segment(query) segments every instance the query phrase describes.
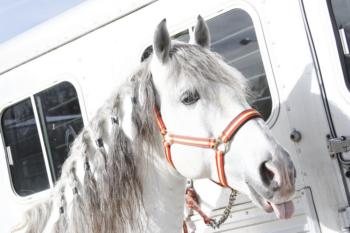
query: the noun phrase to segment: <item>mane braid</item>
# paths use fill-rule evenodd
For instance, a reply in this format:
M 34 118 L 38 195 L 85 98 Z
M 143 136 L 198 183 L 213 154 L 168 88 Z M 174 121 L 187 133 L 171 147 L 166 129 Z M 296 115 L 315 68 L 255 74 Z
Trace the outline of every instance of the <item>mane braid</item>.
M 72 144 L 69 156 L 63 165 L 61 176 L 47 201 L 40 204 L 26 212 L 26 223 L 17 229 L 26 229 L 25 233 L 37 233 L 45 231 L 59 233 L 112 233 L 141 232 L 144 226 L 138 217 L 144 212 L 143 197 L 143 188 L 141 182 L 142 171 L 136 166 L 141 161 L 151 159 L 147 155 L 153 150 L 160 150 L 160 139 L 157 133 L 153 113 L 153 107 L 157 100 L 152 81 L 152 77 L 148 70 L 148 61 L 142 63 L 138 70 L 106 102 L 87 126 L 80 133 Z M 123 117 L 120 103 L 131 96 L 133 100 L 132 121 L 136 131 L 135 139 L 131 142 L 122 129 L 119 124 Z M 59 216 L 51 229 L 45 228 L 50 216 Z
M 53 228 L 53 232 L 56 233 L 66 232 L 67 226 L 68 226 L 67 217 L 67 204 L 66 199 L 64 193 L 65 189 L 64 187 L 60 189 L 59 196 L 59 217 Z

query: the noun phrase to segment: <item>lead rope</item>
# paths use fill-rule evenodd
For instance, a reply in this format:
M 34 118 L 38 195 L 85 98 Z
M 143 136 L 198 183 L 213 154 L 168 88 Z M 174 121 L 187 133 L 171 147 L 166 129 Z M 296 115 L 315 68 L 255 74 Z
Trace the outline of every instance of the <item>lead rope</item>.
M 225 209 L 223 214 L 218 220 L 208 217 L 201 209 L 199 205 L 197 194 L 195 190 L 192 185 L 192 180 L 191 182 L 191 186 L 187 187 L 185 196 L 186 206 L 189 210 L 193 210 L 197 212 L 202 218 L 205 224 L 208 226 L 212 227 L 213 229 L 217 229 L 226 221 L 230 214 L 238 193 L 235 189 L 231 189 L 231 193 L 229 198 L 229 202 Z M 184 228 L 184 233 L 188 233 L 188 228 L 186 224 L 186 221 L 184 221 L 183 230 Z M 187 219 L 189 218 L 188 216 Z

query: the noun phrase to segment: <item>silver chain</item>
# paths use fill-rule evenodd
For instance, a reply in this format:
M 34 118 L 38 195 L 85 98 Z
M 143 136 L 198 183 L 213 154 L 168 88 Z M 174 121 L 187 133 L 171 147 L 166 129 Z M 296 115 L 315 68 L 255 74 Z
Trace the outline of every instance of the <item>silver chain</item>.
M 229 198 L 229 202 L 224 211 L 223 215 L 218 220 L 212 219 L 208 225 L 209 226 L 210 226 L 214 229 L 218 229 L 222 223 L 223 224 L 226 221 L 230 214 L 232 208 L 236 199 L 238 192 L 235 190 L 233 188 Z

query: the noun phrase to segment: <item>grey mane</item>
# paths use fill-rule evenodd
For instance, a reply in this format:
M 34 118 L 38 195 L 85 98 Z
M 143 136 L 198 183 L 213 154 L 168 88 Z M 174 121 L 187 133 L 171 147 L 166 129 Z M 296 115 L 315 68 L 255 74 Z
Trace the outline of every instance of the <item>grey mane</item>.
M 70 155 L 63 165 L 61 177 L 48 200 L 31 209 L 26 214 L 26 233 L 38 233 L 43 231 L 51 213 L 57 211 L 59 217 L 52 229 L 54 233 L 88 233 L 109 233 L 142 232 L 143 225 L 138 218 L 143 211 L 143 187 L 141 182 L 142 170 L 137 166 L 140 162 L 153 158 L 148 154 L 161 154 L 161 141 L 159 133 L 156 127 L 153 111 L 154 106 L 160 107 L 161 103 L 154 88 L 152 81 L 152 75 L 149 70 L 150 56 L 152 52 L 148 51 L 149 53 L 139 67 L 130 77 L 106 102 L 86 127 L 82 130 L 72 145 Z M 204 92 L 215 95 L 216 85 L 224 83 L 232 89 L 239 96 L 245 95 L 245 86 L 243 82 L 232 78 L 234 71 L 215 54 L 194 45 L 174 44 L 171 51 L 171 69 L 178 76 L 184 75 L 189 78 Z M 122 101 L 129 97 L 133 107 L 131 119 L 135 130 L 135 137 L 132 142 L 122 130 L 120 123 L 124 118 L 121 106 Z M 67 207 L 67 195 L 70 191 L 72 195 L 71 207 Z M 78 179 L 77 173 L 81 171 L 84 175 L 83 181 Z
M 141 229 L 141 224 L 139 224 L 138 217 L 143 210 L 142 195 L 143 190 L 137 165 L 140 159 L 146 157 L 149 152 L 145 148 L 151 149 L 150 145 L 155 145 L 160 140 L 155 127 L 152 111 L 156 100 L 153 85 L 147 67 L 147 63 L 143 63 L 139 68 L 117 92 L 107 100 L 104 106 L 98 110 L 98 114 L 91 120 L 90 124 L 83 129 L 71 146 L 70 155 L 63 165 L 61 177 L 48 201 L 38 205 L 26 213 L 27 233 L 37 233 L 43 231 L 52 211 L 59 211 L 59 218 L 53 227 L 53 232 L 58 233 L 69 232 L 80 233 L 98 233 L 102 232 L 109 233 L 133 232 Z M 130 98 L 133 105 L 132 119 L 137 133 L 133 142 L 125 135 L 119 124 L 124 114 L 120 111 L 122 98 Z M 66 190 L 73 193 L 72 207 L 68 209 L 65 194 Z M 77 177 L 77 169 L 84 170 L 84 179 L 80 181 Z M 145 104 L 141 106 L 138 101 L 140 92 L 146 100 Z M 53 209 L 53 202 L 59 203 L 60 209 Z

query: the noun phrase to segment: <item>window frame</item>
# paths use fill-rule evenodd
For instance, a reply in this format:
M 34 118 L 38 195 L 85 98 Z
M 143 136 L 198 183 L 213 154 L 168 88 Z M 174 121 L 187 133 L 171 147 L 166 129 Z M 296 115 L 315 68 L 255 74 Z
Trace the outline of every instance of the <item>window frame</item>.
M 341 73 L 342 71 L 344 81 L 348 91 L 350 91 L 350 74 L 348 74 L 347 69 L 345 62 L 343 50 L 343 47 L 339 33 L 338 27 L 335 14 L 333 9 L 332 0 L 326 0 L 327 8 L 328 8 L 329 16 L 332 27 L 333 33 L 336 43 L 337 50 L 340 66 L 341 64 Z M 350 71 L 350 66 L 349 69 Z
M 5 157 L 9 182 L 10 183 L 13 195 L 17 200 L 21 201 L 25 201 L 35 199 L 39 199 L 44 196 L 48 195 L 50 191 L 55 186 L 53 179 L 51 168 L 49 162 L 48 156 L 41 124 L 35 99 L 35 95 L 62 83 L 66 82 L 73 86 L 76 92 L 78 101 L 79 102 L 82 120 L 85 126 L 88 121 L 86 112 L 86 108 L 80 85 L 79 84 L 76 79 L 75 79 L 70 76 L 65 76 L 60 79 L 54 81 L 40 88 L 33 89 L 20 97 L 15 99 L 0 107 L 0 122 L 2 122 L 4 113 L 7 109 L 11 107 L 24 100 L 29 99 L 32 105 L 37 130 L 44 159 L 45 167 L 48 178 L 49 188 L 26 196 L 22 196 L 17 193 L 14 186 L 10 169 L 9 156 L 7 151 L 4 137 L 4 133 L 3 129 L 2 124 L 0 125 L 1 143 Z
M 269 116 L 266 121 L 266 124 L 272 129 L 277 121 L 280 111 L 280 100 L 274 73 L 270 56 L 268 50 L 268 46 L 265 37 L 262 24 L 259 15 L 257 11 L 254 7 L 247 3 L 243 2 L 238 3 L 232 3 L 229 5 L 218 8 L 211 9 L 211 12 L 203 12 L 202 16 L 206 21 L 212 19 L 230 11 L 236 9 L 242 10 L 248 14 L 252 21 L 257 39 L 260 54 L 264 69 L 265 69 L 266 79 L 270 92 L 272 104 L 271 107 L 271 112 Z M 191 31 L 191 28 L 195 26 L 196 21 L 189 21 L 185 24 L 175 25 L 174 30 L 170 30 L 170 35 L 173 36 L 178 34 L 185 30 Z

